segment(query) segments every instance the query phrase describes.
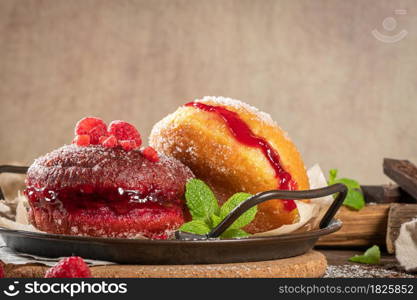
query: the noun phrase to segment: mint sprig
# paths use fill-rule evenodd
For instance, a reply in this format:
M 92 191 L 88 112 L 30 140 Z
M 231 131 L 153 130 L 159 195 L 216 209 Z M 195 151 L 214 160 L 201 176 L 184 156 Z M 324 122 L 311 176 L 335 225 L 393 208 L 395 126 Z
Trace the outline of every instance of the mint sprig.
M 186 183 L 186 191 L 185 193 L 186 203 L 189 209 L 193 219 L 198 219 L 206 221 L 209 219 L 212 214 L 218 213 L 219 208 L 217 200 L 214 195 L 210 188 L 202 181 L 198 179 L 193 179 Z
M 205 234 L 209 232 L 210 231 L 210 227 L 207 224 L 207 223 L 202 220 L 193 220 L 191 221 L 186 223 L 181 226 L 180 230 L 187 232 L 190 232 L 198 234 Z
M 192 217 L 192 221 L 185 223 L 178 230 L 198 234 L 206 234 L 214 228 L 236 207 L 242 202 L 253 195 L 246 193 L 237 193 L 232 196 L 219 208 L 218 202 L 210 188 L 202 181 L 198 179 L 192 179 L 187 182 L 185 195 L 187 207 L 188 207 Z M 241 228 L 252 222 L 257 212 L 257 207 L 254 206 L 241 215 L 221 236 L 221 238 L 236 238 L 250 235 Z
M 223 238 L 233 238 L 246 237 L 250 235 L 245 231 L 241 229 L 228 229 L 220 236 Z
M 349 261 L 367 264 L 379 264 L 380 262 L 381 254 L 380 250 L 378 246 L 375 245 L 368 249 L 367 249 L 363 255 L 356 255 L 350 258 L 349 257 Z
M 237 193 L 232 196 L 224 203 L 220 209 L 220 219 L 222 220 L 236 207 L 242 202 L 253 195 L 246 193 Z M 251 222 L 254 218 L 257 212 L 256 206 L 254 206 L 241 215 L 235 222 L 230 225 L 229 229 L 239 229 L 245 226 Z
M 342 183 L 346 185 L 348 189 L 348 192 L 343 204 L 351 209 L 358 210 L 362 209 L 365 205 L 365 200 L 361 190 L 360 184 L 356 181 L 352 179 L 346 178 L 337 178 L 338 169 L 332 169 L 329 171 L 329 175 L 328 184 L 330 185 L 338 183 Z

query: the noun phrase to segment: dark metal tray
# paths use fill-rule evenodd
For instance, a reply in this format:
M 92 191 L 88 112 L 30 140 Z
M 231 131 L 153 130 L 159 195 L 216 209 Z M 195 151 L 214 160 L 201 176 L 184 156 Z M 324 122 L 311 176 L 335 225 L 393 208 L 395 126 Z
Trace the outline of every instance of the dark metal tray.
M 341 228 L 341 221 L 334 220 L 325 228 L 301 233 L 276 236 L 223 240 L 216 239 L 198 240 L 146 240 L 84 237 L 38 233 L 0 228 L 0 234 L 8 246 L 15 251 L 48 257 L 58 257 L 75 255 L 87 258 L 111 261 L 119 263 L 140 264 L 183 264 L 226 263 L 268 260 L 291 257 L 303 254 L 312 248 L 319 237 L 336 231 Z
M 237 207 L 215 228 L 208 235 L 199 235 L 177 232 L 175 240 L 154 240 L 84 237 L 23 231 L 0 228 L 0 234 L 9 248 L 19 252 L 48 257 L 59 257 L 75 255 L 87 258 L 111 261 L 119 263 L 142 264 L 204 264 L 241 262 L 270 260 L 291 257 L 303 254 L 312 248 L 320 236 L 327 235 L 340 229 L 342 225 L 341 221 L 332 219 L 345 198 L 347 190 L 343 184 L 337 184 L 325 188 L 305 191 L 267 191 L 256 195 L 243 202 Z M 339 194 L 324 216 L 320 223 L 320 229 L 276 236 L 252 237 L 237 239 L 217 239 L 217 237 L 244 212 L 252 206 L 271 199 L 304 199 L 321 197 L 335 193 Z M 26 169 L 10 169 L 10 166 L 0 166 L 0 172 L 12 172 L 25 173 Z

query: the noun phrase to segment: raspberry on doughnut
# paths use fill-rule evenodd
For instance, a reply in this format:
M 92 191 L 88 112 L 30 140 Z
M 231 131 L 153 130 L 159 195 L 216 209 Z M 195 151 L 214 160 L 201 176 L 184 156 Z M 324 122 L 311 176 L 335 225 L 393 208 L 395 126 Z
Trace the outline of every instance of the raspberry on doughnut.
M 117 145 L 116 137 L 120 137 L 120 129 L 109 132 L 101 132 L 101 136 L 110 136 L 103 139 L 96 135 L 94 139 L 103 143 L 95 145 L 86 143 L 66 145 L 35 160 L 27 172 L 25 193 L 29 199 L 30 209 L 29 213 L 32 224 L 41 231 L 58 234 L 81 235 L 85 236 L 129 238 L 142 237 L 159 239 L 168 238 L 185 222 L 184 190 L 186 181 L 194 177 L 190 169 L 174 158 L 159 154 L 157 159 L 150 159 L 135 147 L 125 150 L 121 145 Z M 123 135 L 122 138 L 138 144 L 140 137 L 130 126 L 127 131 L 134 136 Z M 90 135 L 91 131 L 83 130 L 75 133 L 79 136 Z
M 75 134 L 78 136 L 86 135 L 90 137 L 90 143 L 93 144 L 98 144 L 99 142 L 100 137 L 105 136 L 107 133 L 107 127 L 103 120 L 99 118 L 93 117 L 86 117 L 77 122 L 77 123 L 75 127 Z
M 309 189 L 308 177 L 301 157 L 296 147 L 289 139 L 284 131 L 278 127 L 268 114 L 262 112 L 240 101 L 221 97 L 207 97 L 185 104 L 172 114 L 166 117 L 153 127 L 148 143 L 159 152 L 176 158 L 189 167 L 197 177 L 205 181 L 214 189 L 221 201 L 225 201 L 228 197 L 237 192 L 248 192 L 253 194 L 271 189 L 296 190 Z M 271 200 L 257 206 L 258 212 L 253 222 L 244 229 L 251 233 L 264 232 L 284 225 L 297 222 L 299 217 L 297 206 L 293 200 Z

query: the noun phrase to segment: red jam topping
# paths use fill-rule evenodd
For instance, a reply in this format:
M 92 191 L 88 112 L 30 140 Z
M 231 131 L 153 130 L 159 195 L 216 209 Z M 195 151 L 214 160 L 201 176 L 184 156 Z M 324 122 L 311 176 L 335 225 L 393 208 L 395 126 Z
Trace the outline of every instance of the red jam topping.
M 56 208 L 71 214 L 80 214 L 87 211 L 95 211 L 96 213 L 116 215 L 125 215 L 135 209 L 162 209 L 176 206 L 182 208 L 182 200 L 165 200 L 159 195 L 157 191 L 145 191 L 127 190 L 120 188 L 100 188 L 89 185 L 72 188 L 50 189 L 38 188 L 32 186 L 27 188 L 25 192 L 30 202 L 38 208 L 51 209 Z
M 215 106 L 209 105 L 199 102 L 191 102 L 184 105 L 197 108 L 209 112 L 215 113 L 224 120 L 230 131 L 237 141 L 247 146 L 257 148 L 261 150 L 275 172 L 278 183 L 278 189 L 283 190 L 295 190 L 297 186 L 296 182 L 292 178 L 291 174 L 284 170 L 281 164 L 279 155 L 267 141 L 263 138 L 254 134 L 245 121 L 242 120 L 237 113 L 229 110 L 221 106 Z M 291 211 L 296 208 L 295 200 L 283 200 L 284 207 L 287 211 Z

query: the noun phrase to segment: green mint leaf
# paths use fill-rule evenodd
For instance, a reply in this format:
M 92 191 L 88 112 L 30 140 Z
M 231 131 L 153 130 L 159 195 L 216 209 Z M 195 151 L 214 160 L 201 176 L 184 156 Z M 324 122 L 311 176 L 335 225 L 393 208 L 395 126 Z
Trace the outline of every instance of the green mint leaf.
M 221 236 L 221 238 L 236 238 L 245 237 L 249 236 L 249 234 L 243 230 L 241 229 L 227 229 Z
M 365 205 L 365 199 L 361 190 L 360 184 L 356 181 L 352 179 L 346 178 L 336 178 L 337 174 L 337 170 L 332 168 L 329 172 L 329 177 L 328 184 L 330 185 L 338 183 L 341 183 L 346 185 L 348 189 L 348 192 L 343 204 L 351 209 L 358 210 L 362 209 Z
M 356 181 L 352 179 L 344 178 L 338 178 L 340 179 L 335 179 L 334 182 L 338 183 L 342 183 L 346 185 L 348 188 L 355 189 L 360 189 L 360 184 Z
M 214 195 L 210 188 L 202 181 L 198 179 L 192 179 L 187 182 L 185 196 L 187 205 L 193 218 L 196 219 L 209 220 L 210 216 L 218 211 L 219 209 L 217 200 Z
M 180 231 L 193 233 L 198 234 L 206 234 L 211 230 L 209 226 L 202 220 L 193 220 L 191 221 L 186 223 L 182 225 L 179 229 Z
M 234 195 L 219 208 L 218 202 L 210 188 L 202 181 L 198 179 L 193 179 L 187 182 L 185 195 L 186 203 L 192 216 L 193 220 L 182 225 L 179 229 L 180 231 L 198 234 L 207 234 L 211 230 L 221 223 L 222 220 L 237 206 L 251 196 L 249 193 L 238 193 Z M 233 238 L 250 236 L 250 235 L 240 228 L 250 223 L 254 218 L 257 212 L 256 206 L 249 209 L 236 220 L 221 236 L 223 238 Z
M 349 261 L 367 264 L 379 264 L 381 255 L 380 250 L 378 246 L 375 245 L 368 249 L 367 249 L 363 255 L 356 255 L 350 258 L 349 257 Z
M 365 200 L 363 195 L 360 189 L 360 187 L 359 183 L 354 180 L 345 178 L 340 178 L 342 179 L 337 179 L 333 182 L 336 183 L 342 183 L 346 185 L 348 189 L 348 192 L 343 204 L 344 205 L 350 208 L 355 210 L 359 210 L 363 208 L 365 205 Z
M 220 217 L 214 214 L 212 216 L 211 214 L 210 220 L 211 224 L 211 228 L 213 228 L 217 226 L 222 220 Z
M 237 193 L 232 196 L 224 203 L 220 209 L 220 217 L 222 220 L 236 207 L 242 202 L 253 195 L 246 193 Z M 237 219 L 228 229 L 238 229 L 243 227 L 250 223 L 254 218 L 257 212 L 257 207 L 255 206 L 248 210 Z
M 329 172 L 329 178 L 328 183 L 329 185 L 333 184 L 335 179 L 336 179 L 338 171 L 337 169 L 330 169 Z
M 363 195 L 361 191 L 357 189 L 349 189 L 348 187 L 348 193 L 343 203 L 343 205 L 344 205 L 350 208 L 358 211 L 362 209 L 365 205 L 365 200 Z

